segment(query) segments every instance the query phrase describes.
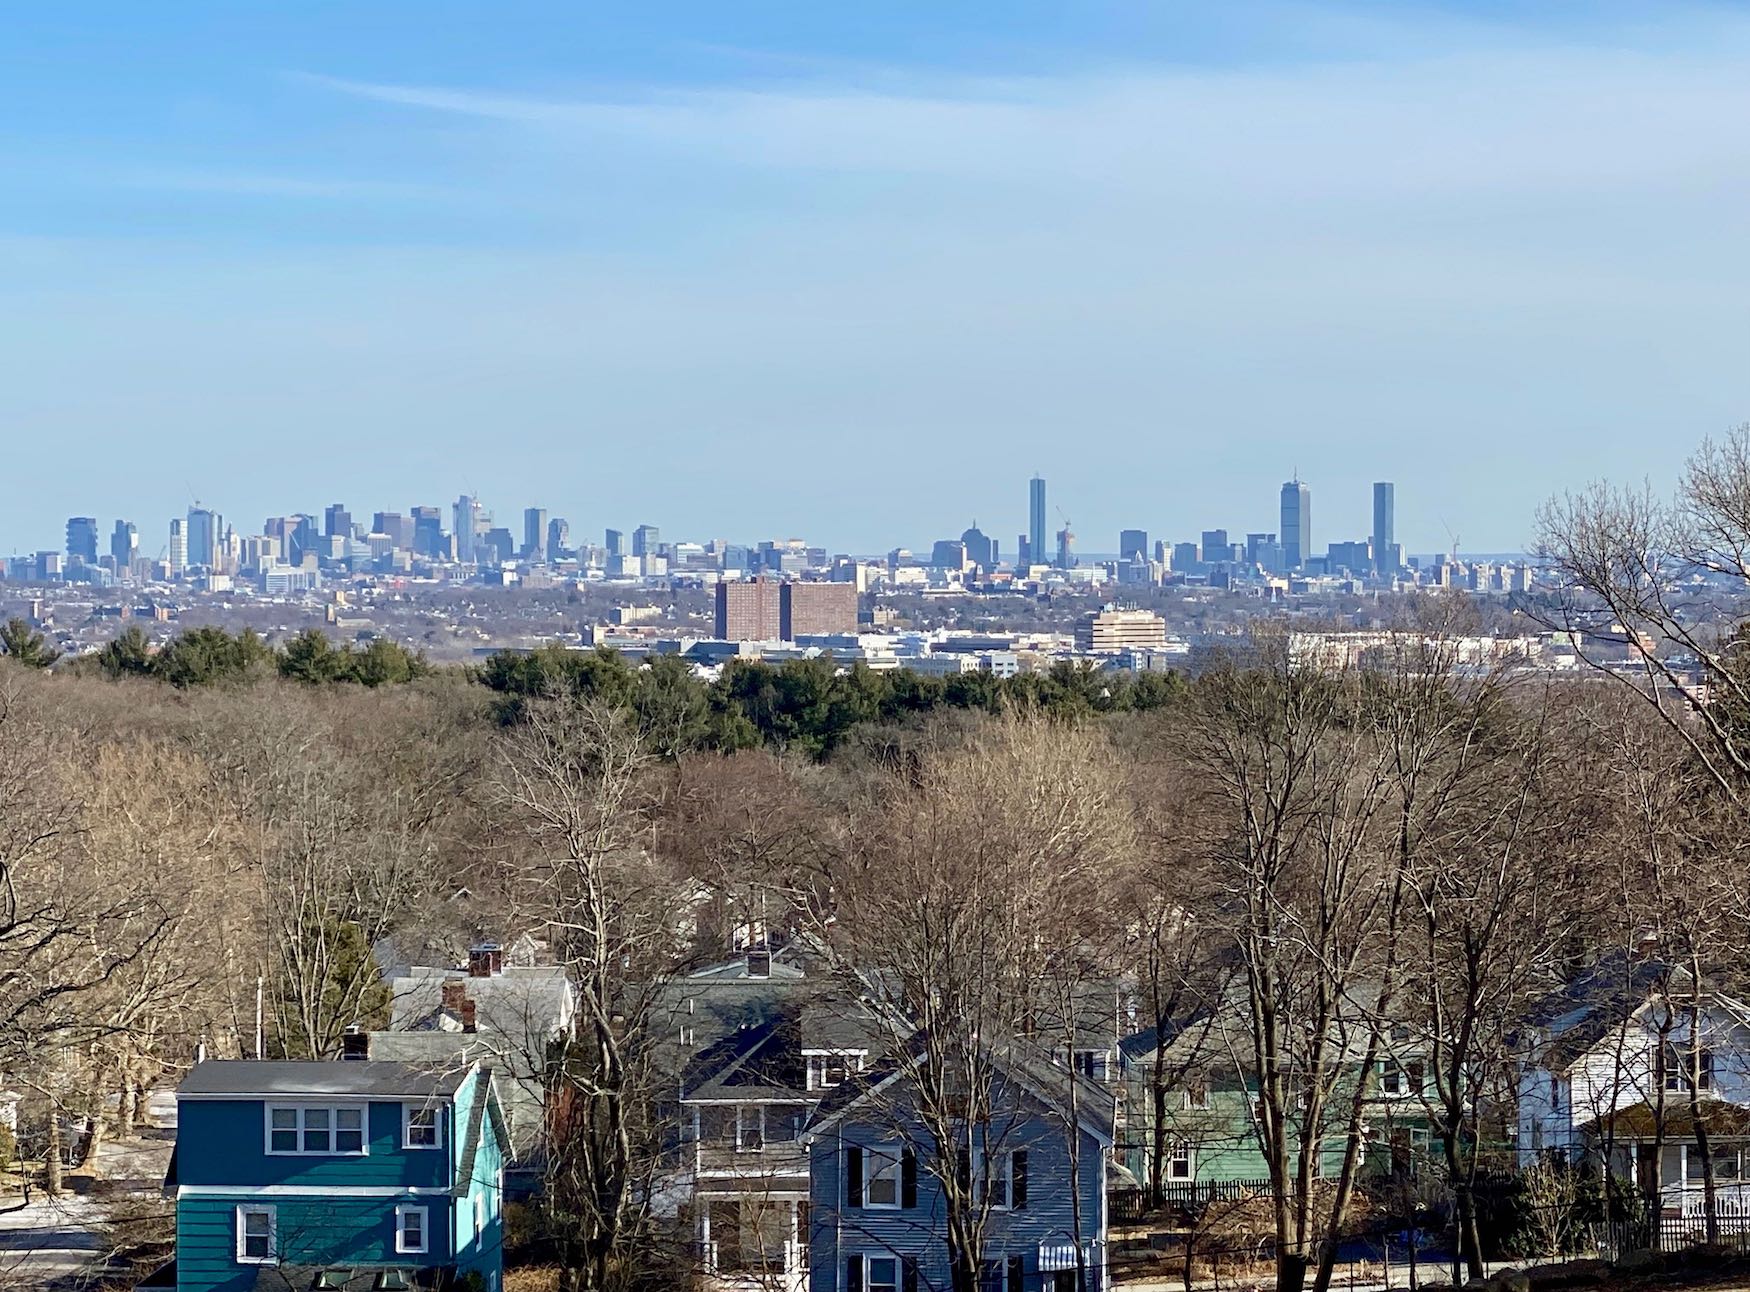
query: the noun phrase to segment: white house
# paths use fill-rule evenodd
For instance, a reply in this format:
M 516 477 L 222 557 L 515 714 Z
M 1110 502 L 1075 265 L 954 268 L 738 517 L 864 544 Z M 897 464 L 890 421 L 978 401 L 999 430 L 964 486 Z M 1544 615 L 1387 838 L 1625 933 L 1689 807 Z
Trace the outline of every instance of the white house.
M 1556 1157 L 1573 1162 L 1609 1155 L 1612 1173 L 1636 1179 L 1645 1191 L 1659 1191 L 1667 1215 L 1700 1215 L 1703 1209 L 1703 1173 L 1696 1137 L 1697 1112 L 1709 1139 L 1719 1215 L 1750 1215 L 1750 1007 L 1719 992 L 1691 992 L 1686 979 L 1653 960 L 1600 962 L 1543 1005 L 1522 1038 L 1525 1056 L 1517 1089 L 1517 1149 L 1521 1166 Z

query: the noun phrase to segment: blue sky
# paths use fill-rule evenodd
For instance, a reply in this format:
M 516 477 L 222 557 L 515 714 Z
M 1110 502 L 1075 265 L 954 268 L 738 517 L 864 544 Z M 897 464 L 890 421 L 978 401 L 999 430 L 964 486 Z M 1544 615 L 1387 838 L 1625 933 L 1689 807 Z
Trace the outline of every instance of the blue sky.
M 1665 483 L 1694 443 L 1750 417 L 1745 378 L 1750 250 L 1750 7 L 1680 3 L 943 3 L 195 3 L 36 6 L 11 17 L 0 66 L 0 551 L 55 545 L 68 513 L 136 519 L 147 551 L 196 496 L 250 531 L 265 517 L 346 500 L 357 514 L 477 494 L 505 520 L 543 504 L 585 534 L 650 522 L 684 538 L 803 536 L 840 551 L 926 543 L 977 520 L 1010 548 L 1025 519 L 1026 477 L 1039 470 L 1088 550 L 1111 550 L 1122 525 L 1182 539 L 1209 527 L 1274 530 L 1276 487 L 1296 467 L 1313 488 L 1315 544 L 1366 535 L 1370 480 L 1397 480 L 1400 536 L 1413 550 L 1521 548 L 1541 498 L 1600 475 Z

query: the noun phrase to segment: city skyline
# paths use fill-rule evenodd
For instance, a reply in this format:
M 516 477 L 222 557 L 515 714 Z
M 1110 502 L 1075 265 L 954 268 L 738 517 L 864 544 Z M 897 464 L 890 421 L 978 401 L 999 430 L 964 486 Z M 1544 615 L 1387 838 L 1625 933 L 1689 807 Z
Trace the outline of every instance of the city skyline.
M 117 551 L 113 535 L 126 525 L 137 556 L 147 559 L 164 556 L 176 567 L 210 567 L 220 542 L 232 530 L 239 539 L 272 533 L 302 516 L 309 538 L 388 532 L 403 547 L 422 552 L 433 550 L 438 533 L 454 536 L 456 559 L 471 563 L 488 533 L 506 536 L 511 554 L 545 556 L 561 534 L 592 545 L 598 532 L 609 554 L 647 555 L 662 542 L 663 524 L 647 521 L 627 529 L 628 522 L 592 528 L 546 506 L 512 503 L 501 510 L 466 492 L 450 505 L 450 526 L 443 528 L 441 507 L 413 504 L 404 512 L 361 506 L 356 523 L 350 503 L 338 500 L 307 511 L 280 511 L 269 514 L 258 528 L 197 504 L 163 522 L 164 544 L 151 545 L 152 524 L 135 516 L 69 515 L 61 522 L 65 541 L 59 547 L 37 542 L 0 549 L 0 556 L 57 550 L 71 556 L 103 547 L 103 533 L 111 533 L 110 553 Z M 1312 485 L 1297 476 L 1279 488 L 1276 532 L 1232 528 L 1231 533 L 1247 535 L 1247 549 L 1268 538 L 1276 538 L 1286 569 L 1297 569 L 1332 545 L 1373 544 L 1375 569 L 1382 569 L 1379 536 L 1402 557 L 1449 552 L 1456 533 L 1447 527 L 1448 542 L 1421 550 L 1392 543 L 1396 529 L 1395 482 L 1371 482 L 1369 509 L 1354 511 L 1339 501 L 1328 532 L 1313 528 L 1311 512 Z M 1048 478 L 1036 473 L 1028 480 L 1024 524 L 1014 545 L 1003 544 L 1000 525 L 985 535 L 975 517 L 959 541 L 991 542 L 1001 553 L 1000 563 L 1015 565 L 1036 527 L 1045 522 L 1045 552 L 1029 557 L 1029 564 L 1055 565 L 1063 555 L 1058 529 L 1068 527 L 1043 520 L 1051 503 Z M 1142 549 L 1151 549 L 1150 534 L 1169 547 L 1228 535 L 1230 527 L 1183 529 L 1147 524 L 1123 526 L 1109 536 L 1075 531 L 1072 558 L 1126 559 L 1140 537 Z M 726 534 L 697 532 L 682 518 L 671 530 L 671 541 L 748 543 L 770 540 L 809 540 L 836 552 L 868 558 L 906 549 L 923 561 L 949 537 L 883 543 L 867 549 L 836 545 L 826 536 L 779 533 Z M 1461 550 L 1477 556 L 1513 554 L 1519 549 L 1470 547 Z M 1291 523 L 1301 530 L 1298 542 L 1288 536 Z M 976 564 L 997 564 L 973 554 Z
M 9 202 L 0 217 L 0 420 L 9 440 L 0 547 L 46 544 L 70 513 L 167 518 L 199 497 L 231 517 L 326 505 L 338 459 L 353 498 L 443 500 L 466 488 L 505 509 L 538 504 L 581 525 L 683 515 L 700 533 L 803 533 L 854 550 L 952 532 L 974 515 L 1007 546 L 1021 530 L 1004 477 L 1042 471 L 1080 535 L 1108 548 L 1121 527 L 1273 529 L 1253 473 L 1299 466 L 1323 499 L 1360 498 L 1379 473 L 1417 491 L 1397 538 L 1411 552 L 1445 545 L 1444 518 L 1480 551 L 1524 548 L 1539 501 L 1597 476 L 1639 478 L 1651 443 L 1689 445 L 1742 421 L 1736 282 L 1750 252 L 1721 217 L 1746 181 L 1738 135 L 1750 15 L 1711 6 L 1446 4 L 1020 5 L 1002 30 L 915 0 L 867 8 L 681 4 L 656 13 L 513 3 L 432 20 L 424 5 L 272 10 L 246 22 L 198 0 L 175 12 L 112 3 L 17 18 L 0 62 L 0 104 L 9 110 Z

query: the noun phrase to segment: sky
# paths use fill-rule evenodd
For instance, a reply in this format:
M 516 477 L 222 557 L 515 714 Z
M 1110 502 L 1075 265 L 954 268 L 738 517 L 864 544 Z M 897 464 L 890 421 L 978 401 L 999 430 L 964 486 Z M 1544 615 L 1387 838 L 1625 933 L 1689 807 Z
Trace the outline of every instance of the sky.
M 1314 546 L 1368 535 L 1371 480 L 1396 481 L 1399 537 L 1411 551 L 1525 549 L 1542 499 L 1600 477 L 1665 486 L 1696 443 L 1750 418 L 1750 3 L 1288 3 L 1277 0 L 864 0 L 860 3 L 309 0 L 295 4 L 95 2 L 19 9 L 0 44 L 0 552 L 59 546 L 68 514 L 135 519 L 148 554 L 196 498 L 251 533 L 267 518 L 345 501 L 357 517 L 475 494 L 517 533 L 524 506 L 545 506 L 584 537 L 652 522 L 670 539 L 801 537 L 839 552 L 926 545 L 976 522 L 1012 552 L 1035 471 L 1085 551 L 1112 551 L 1122 526 L 1181 540 L 1208 528 L 1275 530 L 1279 484 L 1296 472 L 1312 489 Z

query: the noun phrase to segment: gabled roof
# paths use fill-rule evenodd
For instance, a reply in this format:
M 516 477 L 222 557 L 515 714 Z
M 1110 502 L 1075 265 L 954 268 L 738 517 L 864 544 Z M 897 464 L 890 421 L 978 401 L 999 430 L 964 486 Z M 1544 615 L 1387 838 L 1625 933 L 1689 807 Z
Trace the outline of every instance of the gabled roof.
M 1553 1072 L 1562 1072 L 1600 1042 L 1616 1027 L 1647 1003 L 1654 994 L 1674 982 L 1680 971 L 1656 957 L 1633 957 L 1622 951 L 1603 957 L 1545 996 L 1527 1013 L 1524 1022 L 1540 1036 L 1536 1046 L 1538 1062 Z
M 1116 1111 L 1114 1096 L 1108 1089 L 1054 1062 L 1048 1054 L 1024 1042 L 1013 1042 L 1001 1052 L 991 1051 L 987 1055 L 995 1068 L 1013 1080 L 1048 1109 L 1067 1119 L 1072 1110 L 1080 1127 L 1107 1146 L 1114 1142 Z M 877 1063 L 833 1091 L 819 1106 L 804 1131 L 805 1140 L 839 1121 L 878 1092 L 903 1083 L 922 1060 L 929 1042 L 921 1030 Z
M 360 1098 L 448 1098 L 472 1075 L 473 1067 L 438 1069 L 394 1062 L 361 1060 L 302 1061 L 207 1060 L 196 1065 L 177 1088 L 178 1098 L 342 1096 Z
M 464 1197 L 468 1194 L 474 1174 L 475 1159 L 488 1124 L 497 1139 L 501 1155 L 508 1156 L 512 1147 L 494 1085 L 489 1078 L 483 1084 L 482 1096 L 473 1102 L 466 1134 L 458 1161 L 456 1180 L 452 1188 L 452 1197 Z
M 786 1010 L 758 1025 L 727 1035 L 694 1056 L 683 1077 L 681 1098 L 685 1101 L 730 1100 L 774 1100 L 807 1098 L 805 1065 L 800 1052 L 799 1037 L 800 1026 L 796 1011 Z

